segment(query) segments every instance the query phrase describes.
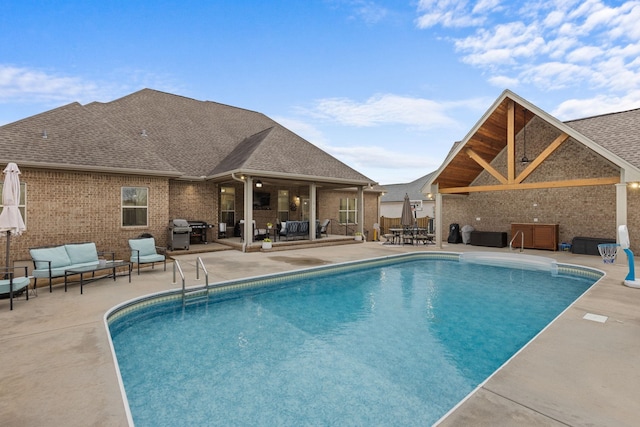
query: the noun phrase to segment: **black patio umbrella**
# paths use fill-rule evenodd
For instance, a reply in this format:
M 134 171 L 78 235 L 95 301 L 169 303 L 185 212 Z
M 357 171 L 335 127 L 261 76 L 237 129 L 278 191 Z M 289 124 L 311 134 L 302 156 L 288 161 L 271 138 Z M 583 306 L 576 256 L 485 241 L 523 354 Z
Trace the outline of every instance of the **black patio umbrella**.
M 404 200 L 402 208 L 401 221 L 401 225 L 404 227 L 408 227 L 414 225 L 414 217 L 412 212 L 412 208 L 408 194 L 405 194 Z

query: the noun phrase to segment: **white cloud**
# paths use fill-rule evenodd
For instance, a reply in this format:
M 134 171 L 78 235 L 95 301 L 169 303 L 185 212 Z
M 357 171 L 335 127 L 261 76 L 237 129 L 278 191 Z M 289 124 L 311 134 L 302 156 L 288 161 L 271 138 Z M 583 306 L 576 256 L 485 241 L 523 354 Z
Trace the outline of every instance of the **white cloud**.
M 310 123 L 289 117 L 277 116 L 272 118 L 278 123 L 317 146 L 320 146 L 326 143 L 326 139 L 322 131 Z
M 418 10 L 420 15 L 417 20 L 417 26 L 420 28 L 429 28 L 438 25 L 455 28 L 470 27 L 482 25 L 485 20 L 484 12 L 496 6 L 499 2 L 491 0 L 481 1 L 474 15 L 474 10 L 470 8 L 467 0 L 420 0 L 418 4 Z
M 580 90 L 586 95 L 600 93 L 604 98 L 593 96 L 588 99 L 605 100 L 608 108 L 615 108 L 619 99 L 628 99 L 627 94 L 640 90 L 640 24 L 640 0 L 631 0 L 613 5 L 603 0 L 557 0 L 528 3 L 501 3 L 491 0 L 470 1 L 458 0 L 421 0 L 417 6 L 418 28 L 426 28 L 434 26 L 451 27 L 454 18 L 460 22 L 464 20 L 484 23 L 481 27 L 465 32 L 459 31 L 460 37 L 450 37 L 462 61 L 482 70 L 491 84 L 501 86 L 532 85 L 543 91 Z M 562 107 L 582 105 L 590 112 L 593 108 L 589 101 L 572 102 Z
M 456 49 L 463 52 L 470 52 L 462 58 L 466 62 L 473 65 L 494 67 L 501 64 L 516 64 L 518 57 L 529 57 L 544 47 L 545 43 L 543 39 L 538 33 L 537 27 L 533 25 L 528 26 L 521 22 L 513 22 L 497 26 L 489 30 L 481 29 L 473 36 L 455 41 Z
M 501 9 L 500 0 L 479 0 L 472 9 L 472 13 L 477 14 L 482 14 L 487 13 Z
M 69 102 L 90 97 L 100 91 L 95 83 L 74 77 L 61 76 L 27 68 L 4 65 L 0 65 L 0 102 L 28 102 L 32 103 L 43 102 Z
M 372 179 L 384 184 L 407 182 L 414 180 L 430 171 L 436 170 L 442 162 L 443 158 L 425 155 L 421 150 L 403 153 L 398 150 L 391 150 L 378 146 L 362 146 L 342 147 L 327 145 L 322 145 L 320 148 Z
M 380 94 L 372 97 L 363 102 L 359 102 L 344 98 L 331 98 L 318 100 L 312 109 L 305 112 L 318 119 L 334 121 L 343 125 L 359 127 L 367 127 L 391 124 L 399 124 L 424 129 L 455 125 L 455 120 L 446 114 L 446 109 L 451 108 L 454 104 L 446 104 L 426 99 L 408 97 L 390 94 Z
M 541 87 L 557 90 L 566 88 L 572 86 L 577 79 L 581 79 L 590 78 L 593 74 L 591 70 L 587 68 L 573 64 L 558 62 L 550 62 L 534 66 L 519 74 L 521 81 Z
M 67 76 L 54 72 L 2 64 L 0 64 L 0 103 L 43 104 L 49 106 L 53 104 L 61 104 L 75 102 L 86 103 L 94 101 L 108 101 L 133 91 L 147 87 L 170 92 L 180 92 L 179 87 L 173 84 L 170 78 L 140 70 L 125 69 L 117 70 L 109 76 L 110 81 L 96 81 L 78 76 Z M 116 83 L 124 80 L 126 84 Z
M 325 0 L 334 7 L 346 7 L 349 11 L 349 19 L 354 20 L 360 20 L 368 24 L 376 24 L 386 19 L 390 14 L 390 10 L 375 0 Z
M 570 62 L 590 62 L 594 59 L 599 57 L 603 55 L 603 51 L 600 47 L 592 46 L 583 46 L 572 51 L 567 54 L 566 59 Z
M 379 22 L 383 20 L 388 14 L 388 10 L 374 2 L 368 1 L 357 1 L 354 5 L 357 14 L 362 20 L 368 24 L 374 24 Z
M 508 88 L 512 89 L 519 86 L 520 82 L 517 78 L 507 76 L 497 75 L 498 76 L 493 76 L 488 79 L 489 83 L 496 87 L 503 88 Z
M 571 99 L 561 103 L 552 113 L 555 116 L 562 120 L 566 120 L 582 118 L 602 114 L 609 113 L 612 111 L 623 111 L 637 108 L 640 104 L 640 90 L 636 90 L 623 96 L 619 96 L 599 95 L 591 98 L 577 99 Z

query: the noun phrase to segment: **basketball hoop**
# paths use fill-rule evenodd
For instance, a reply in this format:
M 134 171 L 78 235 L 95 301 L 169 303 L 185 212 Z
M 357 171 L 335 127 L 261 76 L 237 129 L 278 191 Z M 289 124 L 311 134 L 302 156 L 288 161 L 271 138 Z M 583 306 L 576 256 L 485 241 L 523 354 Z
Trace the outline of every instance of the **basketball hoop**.
M 612 264 L 615 262 L 619 246 L 619 244 L 610 243 L 612 244 L 598 244 L 598 250 L 605 264 Z

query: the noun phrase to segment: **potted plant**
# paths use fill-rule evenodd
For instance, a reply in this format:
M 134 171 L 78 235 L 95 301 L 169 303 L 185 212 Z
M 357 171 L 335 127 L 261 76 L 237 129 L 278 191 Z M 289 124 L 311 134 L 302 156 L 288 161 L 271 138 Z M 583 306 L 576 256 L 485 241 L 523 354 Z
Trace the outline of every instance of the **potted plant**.
M 262 242 L 262 249 L 271 249 L 272 247 L 272 242 L 270 238 L 264 238 Z
M 271 229 L 273 225 L 272 223 L 268 222 L 266 225 L 268 229 Z
M 357 241 L 361 241 L 363 240 L 363 236 L 361 232 L 356 232 L 355 235 L 354 239 Z

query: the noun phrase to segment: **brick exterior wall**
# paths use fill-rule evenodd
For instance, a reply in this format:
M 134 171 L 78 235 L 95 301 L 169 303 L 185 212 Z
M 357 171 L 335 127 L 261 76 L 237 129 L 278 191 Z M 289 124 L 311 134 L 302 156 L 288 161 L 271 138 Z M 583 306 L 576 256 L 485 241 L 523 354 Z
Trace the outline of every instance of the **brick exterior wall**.
M 21 167 L 21 180 L 26 186 L 26 231 L 20 236 L 13 236 L 11 240 L 11 262 L 31 261 L 28 248 L 79 242 L 95 242 L 99 250 L 115 251 L 117 259 L 129 259 L 128 239 L 147 233 L 154 235 L 159 246 L 166 246 L 168 235 L 168 220 L 175 218 L 204 221 L 216 227 L 208 230 L 208 241 L 216 239 L 219 214 L 219 185 L 209 182 L 176 181 L 167 178 L 34 169 Z M 121 227 L 121 190 L 122 186 L 133 187 L 147 187 L 149 191 L 148 227 Z M 307 197 L 308 187 L 266 187 L 263 191 L 271 191 L 271 210 L 254 210 L 254 218 L 259 228 L 265 228 L 267 221 L 275 224 L 277 213 L 277 195 L 279 189 L 288 189 L 291 201 L 299 194 L 302 198 Z M 355 192 L 344 192 L 318 191 L 318 219 L 331 218 L 335 223 L 333 232 L 339 234 L 340 230 L 336 222 L 340 197 L 357 197 Z M 372 236 L 373 223 L 377 221 L 377 194 L 365 193 L 365 227 Z M 242 219 L 244 206 L 243 199 L 243 184 L 232 185 L 236 188 L 236 220 Z M 300 208 L 289 212 L 291 219 L 300 219 L 302 214 Z M 4 238 L 0 248 L 0 259 L 6 259 Z M 227 230 L 228 235 L 233 235 L 233 227 Z
M 331 219 L 329 230 L 330 234 L 344 235 L 347 234 L 352 235 L 356 229 L 353 225 L 349 226 L 349 231 L 345 230 L 345 226 L 339 223 L 339 213 L 340 199 L 349 198 L 357 198 L 357 191 L 338 191 L 318 190 L 318 201 L 319 211 L 318 218 L 321 222 L 325 219 Z M 365 237 L 369 240 L 373 239 L 373 224 L 379 222 L 379 207 L 378 205 L 379 193 L 373 193 L 364 191 L 364 231 Z
M 536 217 L 539 223 L 559 223 L 559 242 L 569 242 L 576 236 L 611 238 L 616 239 L 616 185 L 469 193 L 469 195 L 443 196 L 443 208 L 442 240 L 447 241 L 449 224 L 458 223 L 461 227 L 468 224 L 481 231 L 506 231 L 511 240 L 511 223 L 532 223 Z M 573 179 L 620 176 L 619 168 L 578 142 L 571 139 L 563 144 L 523 182 L 527 183 Z M 558 136 L 559 132 L 542 120 L 533 119 L 527 128 L 527 156 L 531 161 Z M 640 191 L 628 188 L 628 226 L 633 250 L 640 251 Z M 490 164 L 507 177 L 507 155 L 506 149 Z M 471 185 L 497 185 L 498 181 L 485 171 Z M 523 157 L 522 131 L 516 138 L 516 160 Z M 516 168 L 516 176 L 523 170 L 524 166 L 518 162 Z
M 30 169 L 21 167 L 21 182 L 26 183 L 26 222 L 27 230 L 20 236 L 16 236 L 11 239 L 11 260 L 30 260 L 28 248 L 33 247 L 78 242 L 95 242 L 99 250 L 115 250 L 117 259 L 127 259 L 129 254 L 127 239 L 148 233 L 159 237 L 159 244 L 166 243 L 166 231 L 169 208 L 169 184 L 166 178 L 146 177 Z M 149 227 L 129 227 L 125 228 L 121 226 L 121 190 L 122 186 L 149 187 Z M 0 245 L 1 257 L 5 257 L 5 245 Z
M 167 221 L 178 218 L 190 221 L 203 221 L 215 227 L 207 230 L 207 240 L 212 242 L 212 239 L 217 238 L 218 210 L 218 188 L 217 184 L 209 182 L 199 182 L 179 181 L 171 180 L 169 184 L 169 216 Z

